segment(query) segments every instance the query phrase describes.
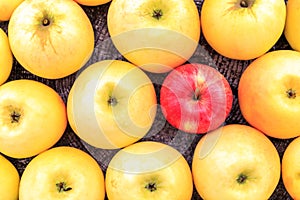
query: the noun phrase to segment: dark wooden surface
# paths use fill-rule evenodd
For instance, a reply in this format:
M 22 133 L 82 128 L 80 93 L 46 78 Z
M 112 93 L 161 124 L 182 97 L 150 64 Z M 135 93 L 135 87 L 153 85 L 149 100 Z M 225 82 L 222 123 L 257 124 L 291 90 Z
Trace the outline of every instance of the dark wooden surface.
M 242 73 L 251 61 L 243 61 L 228 59 L 216 53 L 207 43 L 201 34 L 198 48 L 189 62 L 198 62 L 208 64 L 219 70 L 227 79 L 230 83 L 234 96 L 233 107 L 231 112 L 226 120 L 225 124 L 230 124 L 234 123 L 247 124 L 240 112 L 237 97 L 237 89 L 240 77 Z M 179 150 L 191 165 L 193 151 L 197 143 L 203 135 L 194 135 L 181 132 L 177 130 L 167 123 L 158 108 L 158 111 L 154 125 L 147 135 L 141 140 L 150 140 L 163 142 L 172 146 Z M 124 59 L 117 51 L 112 44 L 109 38 L 109 34 L 107 28 L 106 19 L 109 3 L 104 5 L 92 7 L 82 6 L 90 19 L 95 32 L 95 50 L 93 55 L 86 66 L 97 61 L 107 59 Z M 13 69 L 8 81 L 23 78 L 37 80 L 48 85 L 57 91 L 66 103 L 69 91 L 78 73 L 76 73 L 64 78 L 56 80 L 50 80 L 41 78 L 33 75 L 20 66 L 18 62 L 14 59 Z M 106 168 L 109 161 L 117 150 L 106 150 L 96 149 L 86 144 L 78 138 L 68 126 L 63 136 L 55 146 L 60 146 L 65 145 L 75 147 L 83 150 L 89 153 L 97 160 L 103 171 L 105 173 Z M 275 200 L 275 199 L 286 200 L 291 199 L 283 185 L 281 180 L 270 199 Z M 146 72 L 153 81 L 157 94 L 157 99 L 159 104 L 159 90 L 164 77 L 168 74 L 153 74 Z M 292 139 L 284 140 L 270 138 L 277 149 L 281 159 L 285 149 Z M 15 166 L 18 170 L 21 176 L 26 166 L 32 158 L 20 159 L 16 159 L 8 158 Z M 291 49 L 283 35 L 270 51 L 280 49 Z M 0 27 L 7 31 L 8 22 L 0 22 Z M 200 13 L 203 0 L 195 0 Z M 195 190 L 192 200 L 200 200 L 200 197 Z M 31 144 L 34 145 L 34 140 Z

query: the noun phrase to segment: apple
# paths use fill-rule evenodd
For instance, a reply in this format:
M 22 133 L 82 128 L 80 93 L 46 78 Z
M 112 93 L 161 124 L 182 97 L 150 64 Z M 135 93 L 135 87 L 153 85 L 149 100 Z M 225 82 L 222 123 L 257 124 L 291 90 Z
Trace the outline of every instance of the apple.
M 300 1 L 298 0 L 290 0 L 286 2 L 287 11 L 286 20 L 284 32 L 284 35 L 291 47 L 295 50 L 300 51 L 300 40 L 298 36 L 299 36 L 300 32 L 300 28 L 298 25 L 300 22 L 299 5 Z
M 89 6 L 96 6 L 100 5 L 105 4 L 111 1 L 112 0 L 75 0 L 76 2 L 82 5 Z
M 20 183 L 19 196 L 19 200 L 31 200 L 36 199 L 51 200 L 55 199 L 66 200 L 104 200 L 105 195 L 104 178 L 103 172 L 97 162 L 90 155 L 83 151 L 74 147 L 66 146 L 58 146 L 50 149 L 38 155 L 32 159 L 26 167 L 21 177 Z
M 199 13 L 196 5 L 193 0 L 166 0 L 162 1 L 154 0 L 113 0 L 110 5 L 107 16 L 107 22 L 109 34 L 114 45 L 121 54 L 130 62 L 138 66 L 147 71 L 155 73 L 163 73 L 169 71 L 175 67 L 186 62 L 193 54 L 198 46 L 198 42 L 200 37 L 200 22 Z
M 65 77 L 77 71 L 88 61 L 92 54 L 94 47 L 94 32 L 90 20 L 84 11 L 77 3 L 72 0 L 25 0 L 15 10 L 9 21 L 8 28 L 8 33 L 11 49 L 17 61 L 27 70 L 33 74 L 48 79 L 57 79 Z
M 173 126 L 183 131 L 191 133 L 204 133 L 216 129 L 223 123 L 230 112 L 232 107 L 233 95 L 229 84 L 225 77 L 218 71 L 214 68 L 204 64 L 196 63 L 189 63 L 177 67 L 168 74 L 164 80 L 160 92 L 160 102 L 163 114 L 168 122 Z
M 236 199 L 251 200 L 255 199 L 260 200 L 266 200 L 272 195 L 280 179 L 280 157 L 275 147 L 268 137 L 258 130 L 248 125 L 234 124 L 230 124 L 215 130 L 203 136 L 195 147 L 192 163 L 192 171 L 195 187 L 199 194 L 204 199 Z
M 1 199 L 6 200 L 17 200 L 19 195 L 19 185 L 20 177 L 18 172 L 16 168 L 7 158 L 0 154 L 0 179 L 1 183 L 0 190 Z
M 293 138 L 300 135 L 300 128 L 299 124 L 300 114 L 299 93 L 300 89 L 300 53 L 293 50 L 276 50 L 267 53 L 252 62 L 241 75 L 238 87 L 238 99 L 241 112 L 243 116 L 249 124 L 271 137 L 283 139 Z
M 168 145 L 160 142 L 148 141 L 144 141 L 142 142 L 138 142 L 122 149 L 115 154 L 111 160 L 106 171 L 106 177 L 105 182 L 108 199 L 113 200 L 143 200 L 150 199 L 163 200 L 167 199 L 178 200 L 191 200 L 193 189 L 193 182 L 190 168 L 187 162 L 180 152 Z
M 13 56 L 10 48 L 9 41 L 7 35 L 4 31 L 4 30 L 0 28 L 0 68 L 0 85 L 1 85 L 6 82 L 10 75 L 12 70 L 13 60 Z
M 232 59 L 247 60 L 254 59 L 262 55 L 271 49 L 279 39 L 283 32 L 285 24 L 286 14 L 286 8 L 285 1 L 281 0 L 272 0 L 268 1 L 260 0 L 208 0 L 203 2 L 201 10 L 201 24 L 203 35 L 212 48 L 220 54 Z
M 8 21 L 10 18 L 15 9 L 20 3 L 24 1 L 25 0 L 0 0 L 0 22 L 3 21 Z
M 156 113 L 156 95 L 153 84 L 148 76 L 141 69 L 126 61 L 114 60 L 102 60 L 90 65 L 81 72 L 75 81 L 68 96 L 67 105 L 67 112 L 70 125 L 76 134 L 84 141 L 94 147 L 105 149 L 116 149 L 124 147 L 137 141 L 147 134 L 153 124 Z
M 299 176 L 300 168 L 299 162 L 300 150 L 300 137 L 298 137 L 294 139 L 288 145 L 284 152 L 282 159 L 282 178 L 285 188 L 290 195 L 293 199 L 300 199 L 300 190 L 299 192 L 300 182 Z
M 0 152 L 12 158 L 26 158 L 34 156 L 51 147 L 60 139 L 66 129 L 67 123 L 66 107 L 62 99 L 56 91 L 43 83 L 37 81 L 25 79 L 19 79 L 17 80 L 10 81 L 0 86 Z

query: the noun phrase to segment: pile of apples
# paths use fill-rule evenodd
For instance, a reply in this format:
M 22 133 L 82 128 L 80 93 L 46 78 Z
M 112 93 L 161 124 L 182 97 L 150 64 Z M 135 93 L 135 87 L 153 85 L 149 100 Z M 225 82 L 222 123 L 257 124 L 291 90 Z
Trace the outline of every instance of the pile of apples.
M 111 200 L 152 199 L 191 200 L 195 191 L 203 199 L 269 199 L 274 192 L 281 178 L 288 193 L 294 199 L 300 198 L 299 158 L 300 152 L 300 102 L 299 98 L 300 84 L 300 16 L 298 9 L 300 0 L 272 0 L 259 2 L 254 0 L 205 0 L 201 2 L 190 0 L 14 0 L 0 0 L 0 21 L 7 22 L 7 32 L 0 29 L 0 179 L 0 198 L 4 200 L 62 199 Z M 163 142 L 143 140 L 156 124 L 159 108 L 166 122 L 180 133 L 191 135 L 201 135 L 193 152 L 190 164 L 180 151 L 171 145 Z M 232 87 L 223 74 L 212 64 L 196 59 L 195 51 L 207 52 L 200 44 L 201 35 L 215 53 L 228 59 L 250 62 L 239 78 L 237 95 L 233 94 Z M 122 59 L 94 59 L 97 53 L 95 28 L 83 8 L 98 6 L 109 5 L 106 18 L 110 41 Z M 91 154 L 70 146 L 54 147 L 66 132 L 68 126 L 85 143 L 97 149 L 116 150 L 105 171 Z M 76 79 L 69 88 L 67 100 L 63 100 L 59 92 L 38 80 L 25 79 L 9 80 L 14 61 L 33 75 L 44 80 L 60 80 L 76 75 Z M 232 113 L 233 98 L 237 98 L 239 107 L 246 124 L 227 124 L 226 119 Z M 271 139 L 292 139 L 281 158 Z M 21 175 L 9 159 L 31 159 Z M 282 36 L 286 39 L 291 49 L 282 50 L 272 49 Z M 162 83 L 155 82 L 150 76 L 163 76 Z M 153 86 L 159 84 L 159 91 Z

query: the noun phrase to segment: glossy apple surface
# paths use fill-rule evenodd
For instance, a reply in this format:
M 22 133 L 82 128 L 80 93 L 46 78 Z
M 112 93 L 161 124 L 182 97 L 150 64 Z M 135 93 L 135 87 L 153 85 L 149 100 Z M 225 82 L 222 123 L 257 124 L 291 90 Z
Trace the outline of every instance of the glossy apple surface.
M 1 184 L 0 189 L 0 194 L 2 199 L 13 200 L 17 200 L 19 195 L 19 185 L 20 177 L 16 167 L 5 157 L 2 155 L 0 155 L 0 181 L 4 184 Z
M 278 50 L 276 51 L 272 51 L 260 57 L 252 62 L 246 69 L 241 76 L 238 88 L 238 97 L 240 108 L 242 114 L 249 124 L 258 129 L 269 136 L 276 138 L 284 139 L 296 137 L 300 135 L 300 128 L 299 124 L 300 114 L 300 99 L 299 95 L 300 87 L 300 53 L 292 50 Z
M 300 179 L 299 175 L 300 171 L 300 164 L 299 166 L 300 160 L 300 137 L 298 137 L 291 141 L 291 142 L 287 147 L 284 152 L 282 159 L 282 179 L 285 187 L 288 192 L 293 199 L 300 199 L 300 192 L 298 188 L 300 187 Z
M 285 1 L 281 0 L 271 0 L 267 1 L 263 0 L 207 0 L 203 2 L 201 13 L 201 25 L 203 34 L 208 43 L 219 53 L 232 59 L 247 60 L 256 58 L 262 55 L 272 48 L 279 39 L 283 32 L 285 24 L 286 14 L 286 8 Z
M 66 129 L 67 123 L 66 107 L 62 99 L 56 91 L 43 83 L 32 80 L 22 79 L 7 82 L 0 86 L 0 152 L 8 156 L 15 158 L 25 158 L 34 156 L 51 147 L 60 139 Z
M 129 61 L 145 70 L 156 73 L 161 73 L 166 72 L 183 63 L 189 59 L 193 54 L 197 47 L 200 36 L 200 22 L 199 13 L 196 5 L 193 0 L 166 0 L 162 1 L 152 0 L 115 0 L 111 2 L 108 12 L 107 21 L 108 28 L 112 41 L 121 54 Z
M 3 21 L 8 21 L 10 18 L 15 9 L 20 3 L 24 1 L 25 0 L 0 0 L 0 22 Z
M 193 133 L 205 133 L 219 127 L 225 120 L 231 110 L 233 98 L 232 91 L 228 82 L 224 76 L 214 68 L 207 65 L 192 63 L 180 66 L 176 68 L 167 75 L 162 85 L 160 93 L 160 105 L 161 103 L 163 113 L 168 122 L 175 127 L 186 132 Z
M 82 199 L 91 200 L 104 200 L 105 195 L 104 176 L 100 167 L 93 157 L 81 150 L 74 147 L 64 146 L 59 146 L 46 151 L 33 158 L 26 167 L 23 173 L 20 181 L 19 198 L 21 200 L 30 200 L 35 199 L 52 200 L 56 199 L 63 200 L 78 200 Z
M 15 10 L 9 21 L 8 28 L 8 33 L 11 49 L 18 62 L 27 70 L 35 75 L 45 78 L 52 79 L 62 78 L 75 72 L 81 68 L 89 59 L 92 54 L 94 47 L 94 32 L 90 20 L 84 11 L 77 3 L 72 0 L 28 0 L 22 2 Z
M 7 35 L 4 31 L 4 30 L 0 28 L 0 68 L 0 85 L 1 85 L 6 82 L 9 77 L 10 73 L 11 74 L 13 62 L 13 56 L 10 48 L 9 41 Z
M 108 166 L 106 173 L 106 180 L 105 180 L 108 199 L 113 200 L 126 200 L 130 199 L 135 200 L 145 200 L 150 199 L 163 200 L 167 199 L 178 200 L 191 200 L 193 189 L 193 182 L 190 168 L 184 157 L 174 148 L 168 145 L 159 142 L 147 141 L 142 142 L 138 142 L 124 148 L 115 154 Z
M 263 133 L 252 127 L 246 125 L 234 124 L 224 126 L 209 133 L 202 137 L 195 148 L 192 163 L 192 170 L 195 187 L 202 199 L 233 199 L 254 200 L 252 199 L 262 200 L 269 199 L 275 190 L 280 178 L 281 169 L 280 164 L 280 157 L 273 143 Z
M 98 148 L 109 149 L 115 149 L 124 147 L 137 141 L 147 134 L 153 124 L 156 113 L 156 95 L 153 84 L 150 79 L 141 69 L 126 61 L 114 60 L 102 60 L 91 65 L 82 71 L 74 83 L 69 94 L 67 105 L 68 118 L 71 126 L 75 133 L 83 140 L 89 144 Z
M 300 28 L 298 25 L 300 22 L 300 11 L 299 13 L 300 5 L 300 1 L 298 0 L 288 0 L 286 6 L 287 6 L 286 21 L 285 26 L 284 35 L 291 47 L 295 50 L 300 51 L 300 38 L 298 37 L 300 33 Z

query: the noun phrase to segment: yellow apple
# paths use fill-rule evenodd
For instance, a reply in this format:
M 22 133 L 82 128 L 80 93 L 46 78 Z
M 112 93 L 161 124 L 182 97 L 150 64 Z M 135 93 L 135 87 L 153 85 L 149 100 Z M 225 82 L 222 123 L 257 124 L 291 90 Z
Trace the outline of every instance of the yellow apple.
M 199 13 L 196 5 L 193 0 L 133 0 L 129 1 L 125 0 L 113 0 L 110 5 L 107 18 L 108 28 L 112 41 L 120 53 L 129 61 L 145 70 L 156 73 L 161 73 L 169 71 L 173 68 L 182 64 L 188 60 L 193 54 L 197 47 L 200 36 L 200 24 Z
M 15 158 L 24 158 L 34 156 L 52 146 L 58 141 L 65 131 L 67 124 L 66 108 L 64 102 L 57 92 L 48 86 L 38 81 L 24 79 L 20 79 L 7 82 L 0 86 L 0 152 L 8 156 Z
M 13 164 L 6 158 L 2 155 L 0 155 L 0 180 L 2 184 L 1 183 L 0 189 L 0 193 L 1 199 L 6 200 L 18 200 L 19 192 L 19 183 L 20 179 L 19 174 L 17 170 Z
M 286 5 L 287 7 L 287 13 L 285 27 L 284 33 L 285 37 L 290 45 L 294 50 L 300 51 L 300 40 L 299 36 L 300 32 L 300 28 L 298 24 L 300 23 L 300 1 L 298 0 L 288 0 Z
M 0 21 L 8 21 L 10 18 L 15 9 L 20 3 L 24 1 L 25 0 L 0 0 Z
M 193 188 L 192 174 L 189 166 L 187 162 L 180 152 L 168 145 L 159 142 L 149 141 L 143 141 L 128 146 L 117 152 L 111 160 L 106 171 L 106 178 L 105 182 L 108 199 L 113 200 L 150 200 L 148 199 L 163 200 L 169 199 L 176 200 L 190 200 L 192 196 Z
M 300 89 L 300 53 L 293 50 L 277 50 L 269 52 L 253 61 L 246 69 L 241 76 L 238 87 L 238 98 L 241 112 L 243 116 L 249 124 L 258 129 L 269 136 L 276 138 L 285 139 L 296 137 L 300 135 L 300 128 L 299 124 L 300 114 L 300 103 L 299 99 Z
M 139 68 L 129 62 L 117 60 L 102 60 L 91 65 L 82 71 L 74 83 L 69 94 L 67 104 L 67 112 L 70 125 L 76 134 L 82 139 L 89 144 L 96 147 L 106 149 L 112 149 L 121 148 L 137 141 L 147 134 L 153 123 L 156 113 L 156 95 L 153 84 L 148 76 Z
M 72 0 L 25 0 L 15 10 L 8 24 L 8 36 L 12 52 L 19 63 L 30 72 L 41 77 L 51 79 L 58 79 L 69 75 L 80 69 L 89 59 L 92 54 L 94 47 L 94 32 L 90 21 L 83 9 L 77 3 Z
M 33 158 L 26 167 L 21 177 L 19 193 L 19 200 L 34 200 L 32 199 L 49 200 L 104 200 L 105 195 L 104 178 L 103 172 L 97 162 L 90 155 L 83 151 L 74 147 L 63 146 L 52 148 L 42 153 Z
M 13 63 L 13 55 L 12 55 L 9 43 L 8 38 L 6 34 L 3 29 L 0 28 L 0 67 L 0 85 L 7 81 L 11 72 Z
M 300 175 L 299 177 L 300 169 L 300 137 L 297 137 L 289 144 L 285 150 L 285 151 L 282 158 L 282 177 L 284 185 L 287 191 L 291 196 L 292 198 L 297 200 L 300 199 L 300 189 L 299 191 L 300 183 Z
M 212 48 L 222 55 L 232 59 L 247 60 L 256 58 L 262 55 L 272 48 L 273 45 L 278 41 L 284 30 L 286 14 L 286 6 L 284 0 L 220 0 L 204 0 L 201 11 L 201 22 L 203 35 Z
M 280 157 L 273 143 L 261 132 L 251 126 L 236 124 L 231 124 L 220 128 L 209 133 L 201 138 L 195 149 L 192 164 L 192 173 L 196 189 L 202 198 L 206 200 L 217 200 L 221 199 L 228 200 L 234 199 L 253 200 L 266 200 L 272 195 L 279 181 L 280 175 Z
M 89 6 L 96 6 L 104 4 L 109 2 L 112 0 L 75 0 L 76 2 L 82 5 Z

